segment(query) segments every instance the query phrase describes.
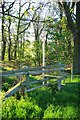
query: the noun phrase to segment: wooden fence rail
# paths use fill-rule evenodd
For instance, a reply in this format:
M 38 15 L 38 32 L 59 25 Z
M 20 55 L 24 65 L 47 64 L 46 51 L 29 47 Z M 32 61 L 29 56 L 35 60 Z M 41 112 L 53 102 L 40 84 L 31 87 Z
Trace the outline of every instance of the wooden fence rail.
M 53 80 L 53 84 L 54 83 L 56 82 L 58 86 L 58 90 L 62 89 L 61 88 L 61 81 L 65 78 L 66 74 L 63 72 L 65 72 L 65 68 L 64 65 L 60 66 L 55 65 L 51 66 L 47 66 L 36 68 L 26 68 L 18 70 L 7 71 L 3 72 L 0 73 L 0 78 L 2 75 L 2 77 L 17 76 L 21 76 L 25 75 L 26 77 L 26 79 L 21 81 L 18 82 L 20 83 L 18 83 L 13 87 L 6 92 L 4 96 L 5 97 L 9 97 L 14 94 L 18 91 L 24 87 L 28 89 L 25 90 L 25 92 L 29 92 L 36 89 L 41 87 L 44 86 L 51 84 L 51 81 L 49 80 Z M 42 77 L 42 79 L 33 81 L 30 81 L 29 77 L 30 79 L 29 75 L 33 75 L 33 76 L 37 75 L 41 75 Z M 36 85 L 37 86 L 32 88 L 29 86 L 35 85 L 33 84 L 43 83 L 44 81 L 44 84 Z M 63 74 L 59 75 L 59 74 L 56 75 L 53 73 L 58 71 L 59 71 Z M 44 72 L 44 77 L 43 75 Z
M 51 69 L 58 70 L 56 69 L 60 70 L 60 69 L 64 70 L 64 65 L 63 63 L 61 67 L 61 65 L 57 66 L 58 65 L 52 65 L 44 66 L 36 68 L 30 68 L 26 67 L 28 68 L 25 67 L 24 69 L 16 70 L 6 71 L 8 72 L 4 71 L 0 72 L 0 76 L 6 76 L 11 75 L 12 76 L 14 74 L 18 74 L 16 73 L 20 74 L 24 74 L 29 71 L 36 71 L 44 69 Z M 42 70 L 42 72 L 43 72 L 43 71 Z

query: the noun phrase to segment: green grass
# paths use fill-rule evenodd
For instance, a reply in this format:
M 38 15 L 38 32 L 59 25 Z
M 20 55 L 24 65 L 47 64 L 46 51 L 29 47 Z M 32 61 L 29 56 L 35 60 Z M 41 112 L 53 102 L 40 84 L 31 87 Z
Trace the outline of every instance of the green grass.
M 80 104 L 79 102 L 80 100 L 80 93 L 79 95 L 80 86 L 79 77 L 76 77 L 76 75 L 72 81 L 71 80 L 70 78 L 66 79 L 63 83 L 65 83 L 65 87 L 64 85 L 61 91 L 57 91 L 55 92 L 51 90 L 53 89 L 44 87 L 36 90 L 28 94 L 30 98 L 31 97 L 32 99 L 36 99 L 35 100 L 39 107 L 40 106 L 42 108 L 43 112 L 43 118 L 76 118 L 80 117 L 80 109 L 79 111 L 80 107 L 79 108 Z
M 62 89 L 63 90 L 59 91 L 52 89 L 52 87 L 48 86 L 49 87 L 44 87 L 40 88 L 28 93 L 27 92 L 24 99 L 20 94 L 20 100 L 16 99 L 19 98 L 15 96 L 17 96 L 17 94 L 14 96 L 7 99 L 2 102 L 2 117 L 7 119 L 8 118 L 68 118 L 72 119 L 75 118 L 80 119 L 80 85 L 80 76 L 74 76 L 74 79 L 72 80 L 69 78 L 68 78 L 64 81 L 61 83 L 65 84 L 62 88 Z M 1 96 L 3 96 L 5 90 L 6 92 L 12 86 L 15 81 L 16 83 L 17 79 L 14 77 L 5 77 L 7 78 L 3 78 L 3 89 L 1 90 L 4 90 L 3 93 L 0 93 Z M 33 81 L 41 79 L 41 76 L 30 76 L 30 81 Z M 1 108 L 0 110 L 0 116 L 1 114 Z M 7 66 L 7 69 L 5 70 L 9 70 Z M 35 86 L 37 85 L 32 85 Z M 1 105 L 1 101 L 0 103 Z
M 18 101 L 15 97 L 11 97 L 4 101 L 3 100 L 2 106 L 3 104 L 2 110 L 2 114 L 3 118 L 35 118 L 68 118 L 72 119 L 74 118 L 79 119 L 80 117 L 80 93 L 80 85 L 79 76 L 75 76 L 73 80 L 72 80 L 69 78 L 62 82 L 65 83 L 61 91 L 56 91 L 49 86 L 50 87 L 44 87 L 40 88 L 28 93 L 26 93 L 25 98 L 20 97 L 22 98 L 19 100 Z M 36 80 L 41 78 L 37 77 L 30 76 L 30 79 L 31 81 Z

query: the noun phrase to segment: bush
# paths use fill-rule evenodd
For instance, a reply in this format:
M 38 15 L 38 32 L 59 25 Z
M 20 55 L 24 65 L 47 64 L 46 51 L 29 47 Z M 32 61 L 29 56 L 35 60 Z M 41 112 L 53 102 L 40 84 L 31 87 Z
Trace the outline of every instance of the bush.
M 3 101 L 2 112 L 2 118 L 40 118 L 42 109 L 35 104 L 36 103 L 31 102 L 28 100 L 21 98 L 21 100 L 17 100 L 13 97 L 8 98 L 7 100 Z
M 15 112 L 16 107 L 17 103 L 16 99 L 12 97 L 8 99 L 7 98 L 4 102 L 3 100 L 2 107 L 2 118 L 10 118 L 14 117 L 16 113 Z
M 0 98 L 0 120 L 1 120 L 2 114 L 2 100 Z M 1 94 L 0 93 L 0 95 L 1 95 Z
M 2 86 L 2 90 L 4 90 L 6 92 L 9 88 L 9 84 L 5 82 Z
M 63 108 L 63 118 L 77 118 L 78 116 L 78 109 L 72 106 L 68 106 L 70 105 L 66 106 L 67 107 Z
M 47 87 L 43 87 L 41 88 L 36 90 L 31 93 L 29 93 L 29 96 L 33 98 L 34 101 L 34 98 L 36 102 L 43 110 L 44 111 L 47 107 L 48 105 L 53 102 L 53 96 L 52 98 L 53 94 L 52 95 L 51 90 L 46 88 Z
M 48 107 L 44 112 L 44 117 L 42 118 L 78 118 L 79 117 L 78 112 L 78 108 L 76 108 L 72 106 L 67 105 L 66 107 L 57 106 L 53 106 L 52 104 L 49 106 Z
M 50 107 L 49 105 L 48 107 L 44 112 L 44 117 L 42 118 L 62 118 L 62 112 L 61 107 L 57 106 L 56 107 L 51 104 L 50 103 Z

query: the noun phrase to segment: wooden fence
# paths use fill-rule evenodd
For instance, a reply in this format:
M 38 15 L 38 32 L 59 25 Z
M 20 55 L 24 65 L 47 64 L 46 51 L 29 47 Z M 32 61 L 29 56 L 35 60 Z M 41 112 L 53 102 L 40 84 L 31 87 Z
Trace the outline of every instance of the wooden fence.
M 9 97 L 14 94 L 21 89 L 25 87 L 26 88 L 25 92 L 29 92 L 34 90 L 43 86 L 48 86 L 50 84 L 57 84 L 58 90 L 62 89 L 61 88 L 61 81 L 65 79 L 66 75 L 65 70 L 65 65 L 62 64 L 60 65 L 47 66 L 35 68 L 27 68 L 29 67 L 22 69 L 18 70 L 14 70 L 5 72 L 1 72 L 0 74 L 0 78 L 1 76 L 3 77 L 18 76 L 22 77 L 24 74 L 26 78 L 27 79 L 19 81 L 15 86 L 10 89 L 5 93 L 4 97 Z M 36 80 L 32 81 L 30 80 L 30 76 L 39 76 L 39 74 L 41 78 L 40 80 Z M 30 87 L 35 84 L 36 84 L 38 85 L 34 86 L 36 87 Z M 40 83 L 40 85 L 37 84 L 38 83 Z M 52 83 L 51 81 L 52 79 Z

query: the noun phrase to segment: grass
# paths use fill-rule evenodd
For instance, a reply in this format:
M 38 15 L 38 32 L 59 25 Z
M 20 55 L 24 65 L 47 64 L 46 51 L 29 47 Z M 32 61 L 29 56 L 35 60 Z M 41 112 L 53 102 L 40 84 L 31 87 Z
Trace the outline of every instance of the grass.
M 10 100 L 10 98 L 9 97 L 9 101 L 7 98 L 7 101 L 3 101 L 3 113 L 2 111 L 3 117 L 6 114 L 5 118 L 6 116 L 7 118 L 7 114 L 11 113 L 10 114 L 12 118 L 14 115 L 13 113 L 17 114 L 18 117 L 22 116 L 24 116 L 25 119 L 27 115 L 29 118 L 28 113 L 30 113 L 30 118 L 32 118 L 31 110 L 33 112 L 33 116 L 38 117 L 36 116 L 37 112 L 39 117 L 39 113 L 41 118 L 68 118 L 72 119 L 74 118 L 79 119 L 80 117 L 80 93 L 79 95 L 80 91 L 80 76 L 74 76 L 74 79 L 72 80 L 69 78 L 68 78 L 64 81 L 61 83 L 65 84 L 62 89 L 63 90 L 59 91 L 52 89 L 49 85 L 48 87 L 44 87 L 40 88 L 28 93 L 26 93 L 25 98 L 21 99 L 16 101 L 17 100 L 15 100 L 13 105 L 11 102 L 11 106 L 8 106 L 7 110 L 6 107 L 8 103 L 9 105 L 9 102 L 15 99 L 16 99 L 14 95 L 14 98 Z M 9 77 L 5 78 L 4 79 L 4 83 L 3 87 L 5 88 L 5 91 L 9 89 L 13 83 L 15 80 L 16 82 L 16 78 L 12 78 Z M 41 77 L 39 76 L 36 77 L 30 76 L 30 81 L 32 81 L 41 79 Z M 36 112 L 36 114 L 34 110 L 32 109 L 35 108 Z M 30 105 L 34 106 L 32 107 L 34 108 L 30 107 Z M 23 110 L 25 114 L 23 115 Z M 29 107 L 28 108 L 28 104 L 29 102 Z M 12 107 L 12 109 L 9 108 Z M 18 109 L 18 111 L 15 110 Z M 26 102 L 27 99 L 27 104 Z M 22 96 L 20 97 L 22 98 Z M 29 101 L 28 100 L 29 98 Z M 31 101 L 31 104 L 30 103 Z M 20 116 L 19 115 L 20 113 Z
M 22 96 L 21 97 L 19 101 L 16 96 L 16 95 L 7 99 L 2 102 L 0 101 L 0 106 L 1 106 L 2 103 L 2 112 L 0 107 L 0 114 L 1 117 L 1 112 L 4 119 L 5 118 L 14 118 L 15 115 L 17 119 L 18 118 L 23 118 L 21 117 L 28 118 L 26 117 L 35 118 L 40 117 L 41 119 L 44 118 L 59 118 L 64 119 L 64 118 L 68 119 L 69 118 L 71 119 L 76 118 L 77 120 L 80 119 L 80 85 L 80 76 L 74 76 L 74 79 L 72 80 L 69 78 L 68 78 L 64 81 L 61 83 L 65 84 L 62 89 L 63 90 L 59 91 L 52 89 L 49 85 L 48 87 L 44 87 L 40 88 L 28 93 L 27 92 L 24 99 Z M 5 77 L 7 78 L 3 78 L 3 88 L 2 91 L 4 88 L 6 92 L 17 80 L 15 77 Z M 33 81 L 41 79 L 41 76 L 30 76 L 30 81 Z M 6 66 L 8 66 L 9 67 L 4 67 L 5 65 L 3 66 L 3 70 L 9 70 L 13 69 L 13 64 L 11 64 L 11 66 L 9 66 L 10 64 Z M 2 92 L 0 92 L 0 96 L 2 96 L 4 94 L 4 90 L 2 94 Z
M 28 95 L 33 99 L 31 100 L 35 100 L 39 107 L 41 107 L 43 111 L 43 118 L 80 118 L 80 106 L 79 108 L 80 104 L 79 102 L 80 100 L 80 93 L 79 95 L 80 83 L 78 77 L 75 77 L 71 82 L 70 78 L 66 79 L 64 83 L 65 83 L 65 87 L 64 85 L 61 91 L 52 92 L 51 88 L 47 88 L 45 87 L 41 88 L 29 93 Z

